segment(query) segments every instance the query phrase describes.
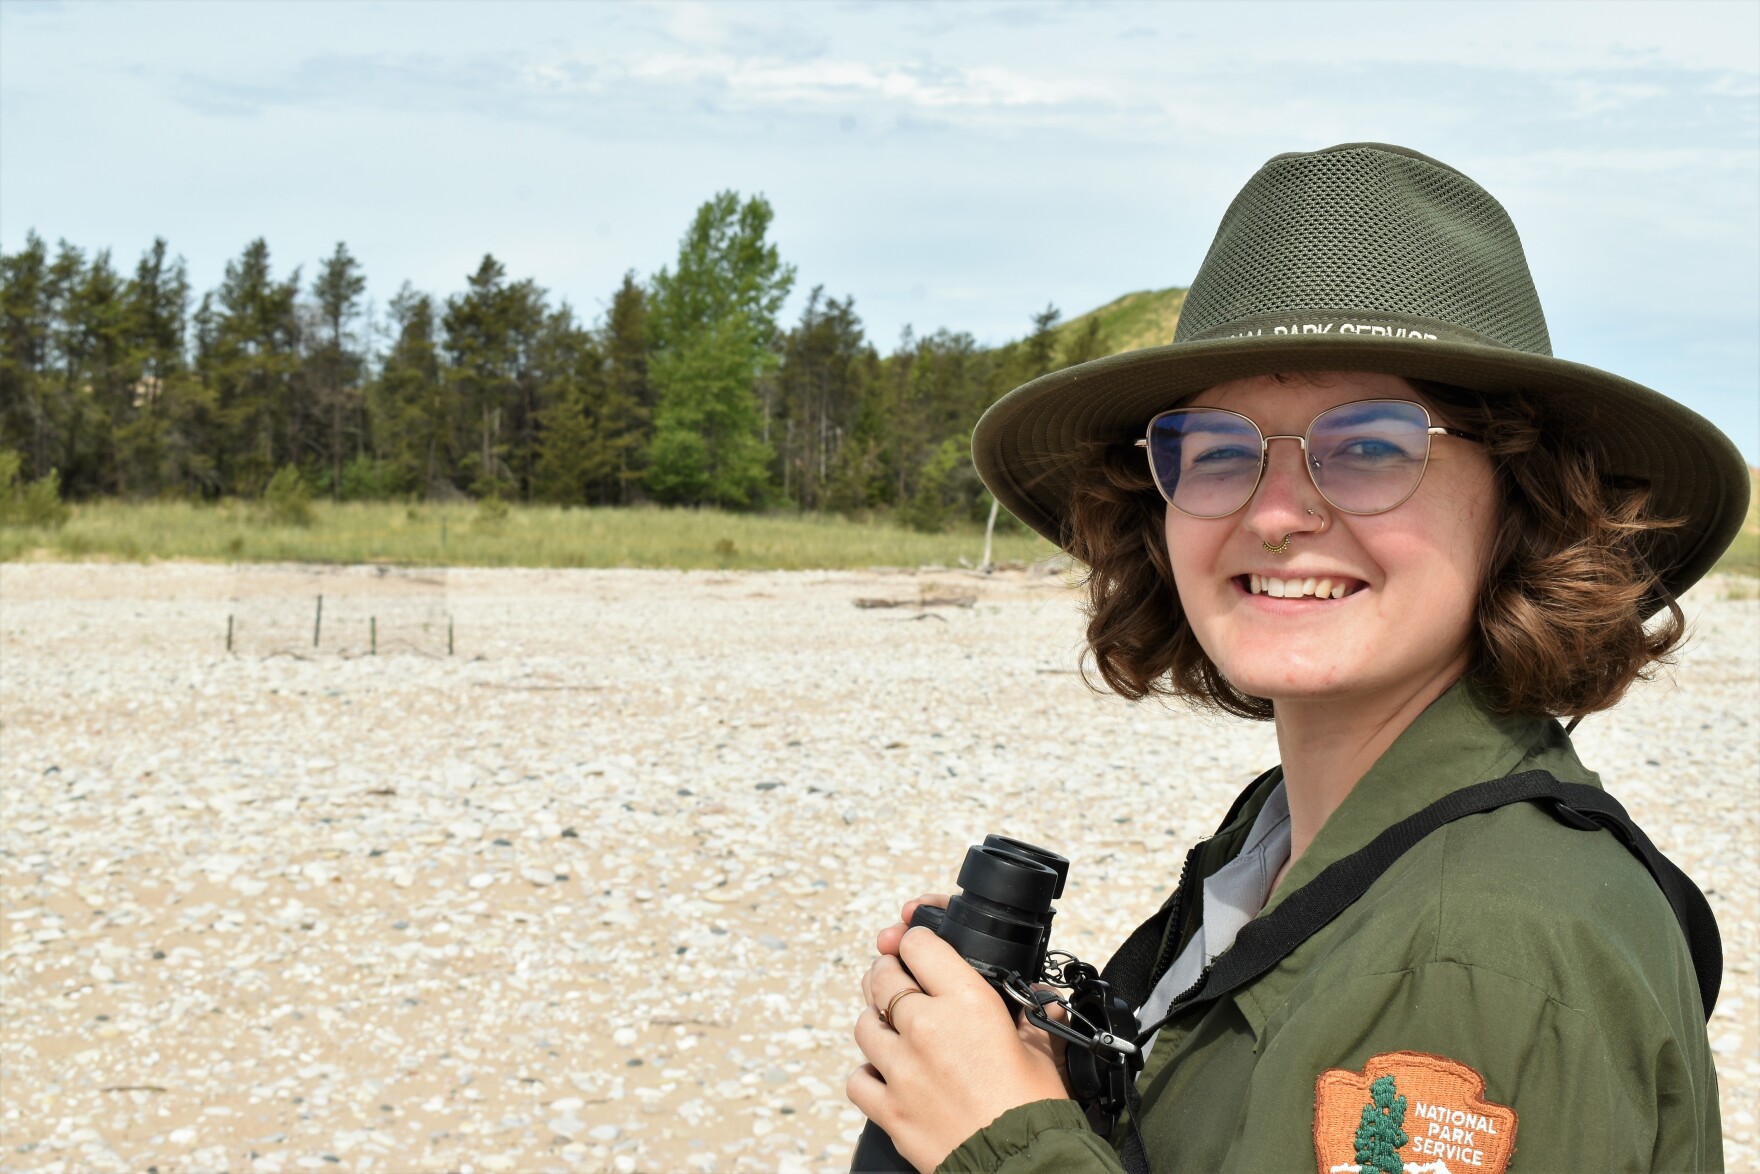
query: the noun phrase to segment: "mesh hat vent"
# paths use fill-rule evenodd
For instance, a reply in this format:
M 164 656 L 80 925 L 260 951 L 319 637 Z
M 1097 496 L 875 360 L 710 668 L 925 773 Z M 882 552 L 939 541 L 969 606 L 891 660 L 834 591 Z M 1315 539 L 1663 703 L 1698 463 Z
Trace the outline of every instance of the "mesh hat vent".
M 1446 324 L 1491 344 L 1541 354 L 1552 353 L 1545 320 L 1514 225 L 1501 205 L 1468 177 L 1419 153 L 1380 145 L 1352 144 L 1317 152 L 1279 155 L 1262 167 L 1230 206 L 1188 295 L 1173 341 L 1182 342 L 1218 337 L 1254 319 L 1293 312 L 1386 315 Z

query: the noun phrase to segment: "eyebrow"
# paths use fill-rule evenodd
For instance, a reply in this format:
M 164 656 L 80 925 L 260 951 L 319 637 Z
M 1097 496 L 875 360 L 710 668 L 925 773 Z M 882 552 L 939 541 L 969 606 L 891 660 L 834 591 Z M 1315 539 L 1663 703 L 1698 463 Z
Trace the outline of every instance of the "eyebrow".
M 1347 427 L 1387 417 L 1392 414 L 1387 405 L 1383 404 L 1354 405 L 1355 410 L 1342 413 L 1339 418 Z M 1327 409 L 1332 412 L 1339 409 Z M 1312 420 L 1308 426 L 1312 427 Z

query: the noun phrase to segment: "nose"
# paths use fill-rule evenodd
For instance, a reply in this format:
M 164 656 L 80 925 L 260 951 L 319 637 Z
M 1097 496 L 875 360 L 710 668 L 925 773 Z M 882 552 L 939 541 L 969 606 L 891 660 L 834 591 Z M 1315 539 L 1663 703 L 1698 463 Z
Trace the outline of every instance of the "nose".
M 1300 436 L 1272 436 L 1267 438 L 1266 466 L 1247 506 L 1244 523 L 1248 531 L 1270 546 L 1277 546 L 1286 535 L 1321 529 L 1325 501 L 1319 494 L 1307 465 L 1307 455 Z

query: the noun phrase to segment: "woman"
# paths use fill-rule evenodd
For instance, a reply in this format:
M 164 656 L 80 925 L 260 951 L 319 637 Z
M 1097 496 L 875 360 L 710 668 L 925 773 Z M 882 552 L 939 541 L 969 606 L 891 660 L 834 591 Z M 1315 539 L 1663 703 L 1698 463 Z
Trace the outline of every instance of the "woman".
M 1674 598 L 1712 565 L 1739 528 L 1749 491 L 1745 463 L 1716 428 L 1661 394 L 1554 357 L 1518 238 L 1501 206 L 1463 174 L 1403 147 L 1354 144 L 1271 159 L 1232 204 L 1188 296 L 1173 344 L 1058 371 L 1008 394 L 973 433 L 975 463 L 1002 504 L 1089 566 L 1089 647 L 1106 685 L 1133 700 L 1159 693 L 1275 723 L 1282 762 L 1250 787 L 1217 834 L 1192 851 L 1139 1017 L 1157 1022 L 1243 929 L 1394 824 L 1473 784 L 1533 770 L 1599 788 L 1555 719 L 1603 711 L 1678 644 L 1684 629 Z M 854 1035 L 868 1062 L 849 1077 L 848 1095 L 920 1170 L 1114 1170 L 1133 1144 L 1154 1171 L 1721 1170 L 1720 1118 L 1700 983 L 1680 924 L 1646 866 L 1610 835 L 1568 827 L 1536 803 L 1520 802 L 1451 822 L 1403 853 L 1355 902 L 1259 977 L 1220 999 L 1180 1006 L 1149 1045 L 1134 1128 L 1099 1137 L 1071 1099 L 1049 1036 L 1015 1026 L 988 985 L 930 931 L 882 931 Z

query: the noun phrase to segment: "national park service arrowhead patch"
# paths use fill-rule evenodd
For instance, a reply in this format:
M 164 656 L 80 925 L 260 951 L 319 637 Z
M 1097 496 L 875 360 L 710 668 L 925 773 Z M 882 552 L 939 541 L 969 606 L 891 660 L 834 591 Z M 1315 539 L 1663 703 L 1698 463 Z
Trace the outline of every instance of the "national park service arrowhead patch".
M 1486 1102 L 1484 1080 L 1473 1068 L 1443 1057 L 1420 1052 L 1400 1051 L 1375 1055 L 1360 1072 L 1329 1068 L 1317 1078 L 1313 1134 L 1319 1174 L 1503 1174 L 1514 1150 L 1518 1114 L 1511 1108 Z

